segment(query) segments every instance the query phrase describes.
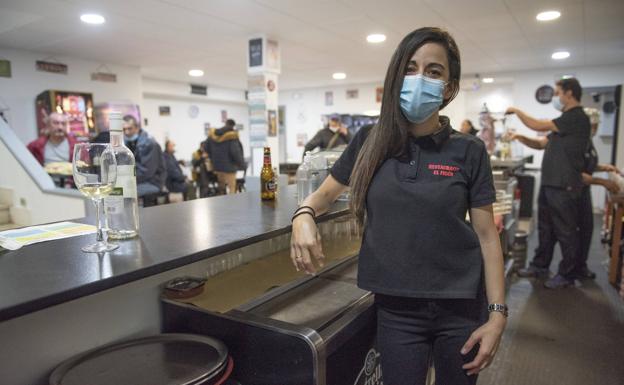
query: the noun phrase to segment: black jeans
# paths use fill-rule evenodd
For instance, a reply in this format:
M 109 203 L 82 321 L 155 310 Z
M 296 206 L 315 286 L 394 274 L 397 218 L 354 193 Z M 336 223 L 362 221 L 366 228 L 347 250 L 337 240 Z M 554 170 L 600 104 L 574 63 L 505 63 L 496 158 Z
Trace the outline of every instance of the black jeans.
M 580 230 L 581 252 L 581 261 L 578 268 L 587 268 L 587 264 L 593 231 L 593 207 L 591 195 L 591 190 L 589 186 L 583 188 L 581 196 Z
M 462 366 L 472 361 L 478 352 L 478 345 L 470 352 L 464 356 L 459 352 L 474 330 L 484 324 L 487 318 L 487 309 L 483 299 L 417 299 L 376 294 L 375 299 L 377 310 L 377 344 L 381 357 L 382 372 L 384 385 L 424 385 L 429 365 L 429 359 L 433 358 L 436 377 L 436 385 L 475 385 L 477 380 L 477 375 L 468 376 Z
M 573 279 L 575 271 L 581 263 L 581 238 L 580 229 L 581 197 L 582 193 L 580 189 L 570 191 L 554 187 L 542 186 L 539 193 L 538 202 L 538 228 L 539 244 L 535 251 L 535 255 L 530 265 L 540 268 L 549 268 L 553 258 L 555 244 L 559 242 L 562 254 L 562 259 L 557 273 L 569 279 Z

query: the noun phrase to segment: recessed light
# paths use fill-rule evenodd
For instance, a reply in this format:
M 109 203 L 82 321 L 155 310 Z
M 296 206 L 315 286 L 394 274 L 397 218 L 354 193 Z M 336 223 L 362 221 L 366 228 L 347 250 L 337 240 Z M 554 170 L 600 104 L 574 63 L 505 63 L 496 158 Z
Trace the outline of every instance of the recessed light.
M 342 80 L 346 78 L 346 74 L 342 72 L 337 72 L 332 75 L 333 79 L 338 80 Z
M 84 14 L 80 16 L 80 20 L 85 23 L 90 24 L 97 25 L 102 24 L 106 21 L 104 17 L 98 14 Z
M 554 11 L 550 10 L 552 11 L 547 11 L 541 12 L 537 14 L 536 19 L 539 21 L 549 21 L 557 19 L 562 15 L 559 11 Z
M 566 51 L 556 51 L 558 52 L 554 52 L 551 56 L 552 59 L 556 60 L 560 60 L 568 58 L 570 55 L 570 53 Z
M 488 77 L 484 78 L 482 80 L 483 83 L 492 83 L 494 82 L 494 78 Z
M 385 41 L 386 39 L 386 35 L 382 34 L 371 34 L 367 36 L 367 41 L 370 43 L 380 43 Z
M 204 71 L 199 69 L 193 69 L 189 71 L 188 74 L 193 77 L 199 77 L 204 76 Z

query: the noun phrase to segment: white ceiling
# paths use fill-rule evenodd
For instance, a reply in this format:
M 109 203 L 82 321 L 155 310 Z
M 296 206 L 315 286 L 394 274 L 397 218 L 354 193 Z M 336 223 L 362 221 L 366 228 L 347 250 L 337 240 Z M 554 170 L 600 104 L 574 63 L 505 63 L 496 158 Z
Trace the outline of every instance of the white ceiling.
M 382 80 L 391 54 L 402 37 L 410 31 L 422 26 L 442 26 L 453 34 L 461 50 L 464 74 L 497 72 L 560 66 L 579 66 L 624 63 L 624 0 L 567 0 L 563 1 L 515 0 L 0 0 L 0 46 L 45 52 L 51 54 L 75 56 L 100 62 L 140 66 L 145 77 L 198 82 L 241 89 L 246 87 L 246 41 L 253 34 L 264 33 L 280 42 L 282 57 L 281 89 L 287 89 L 343 83 L 357 83 Z M 94 11 L 105 16 L 108 22 L 100 26 L 90 26 L 79 22 L 79 14 Z M 559 20 L 544 23 L 534 20 L 537 12 L 555 8 L 563 13 Z M 364 37 L 374 32 L 387 34 L 388 40 L 380 45 L 367 44 Z M 557 49 L 570 50 L 571 58 L 558 62 L 553 61 L 549 55 Z M 206 75 L 199 81 L 186 75 L 190 68 L 202 68 Z M 330 75 L 337 71 L 347 72 L 348 80 L 334 81 Z

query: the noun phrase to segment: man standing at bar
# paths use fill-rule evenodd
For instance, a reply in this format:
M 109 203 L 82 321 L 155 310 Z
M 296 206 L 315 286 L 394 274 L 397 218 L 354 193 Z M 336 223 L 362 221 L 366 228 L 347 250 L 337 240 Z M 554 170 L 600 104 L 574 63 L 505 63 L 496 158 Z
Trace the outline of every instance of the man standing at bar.
M 237 192 L 236 183 L 236 171 L 246 169 L 242 145 L 239 139 L 238 132 L 234 129 L 236 124 L 234 120 L 228 119 L 223 128 L 217 129 L 212 129 L 206 142 L 205 149 L 211 159 L 214 171 L 218 179 L 220 194 L 226 194 L 229 188 L 229 194 L 234 194 Z
M 552 289 L 564 288 L 574 284 L 575 272 L 581 262 L 580 211 L 583 184 L 582 175 L 584 164 L 584 154 L 589 145 L 590 137 L 590 121 L 580 104 L 582 89 L 576 78 L 558 80 L 552 105 L 562 112 L 561 116 L 553 120 L 539 120 L 514 107 L 507 108 L 506 114 L 515 114 L 529 128 L 538 132 L 549 132 L 542 163 L 541 184 L 538 201 L 538 225 L 539 243 L 532 261 L 528 267 L 518 271 L 518 275 L 524 277 L 548 276 L 550 262 L 552 261 L 555 244 L 559 242 L 563 257 L 557 274 L 545 282 L 545 287 Z M 541 144 L 539 139 L 519 137 L 520 141 L 529 147 L 538 148 Z

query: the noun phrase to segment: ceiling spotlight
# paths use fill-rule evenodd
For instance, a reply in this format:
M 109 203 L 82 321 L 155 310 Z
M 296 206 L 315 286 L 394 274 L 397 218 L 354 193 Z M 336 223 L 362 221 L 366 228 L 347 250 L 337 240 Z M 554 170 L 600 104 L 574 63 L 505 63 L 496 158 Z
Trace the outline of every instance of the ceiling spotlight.
M 84 14 L 80 16 L 80 20 L 85 23 L 89 24 L 98 25 L 102 24 L 106 21 L 104 17 L 98 14 Z
M 556 51 L 558 52 L 554 52 L 551 56 L 552 59 L 556 60 L 560 60 L 568 58 L 570 55 L 570 53 L 566 51 Z
M 367 41 L 370 43 L 380 43 L 385 41 L 386 39 L 386 35 L 382 34 L 371 34 L 367 36 Z
M 484 78 L 482 80 L 483 83 L 492 83 L 494 82 L 494 78 L 488 77 Z
M 545 11 L 538 14 L 537 13 L 536 19 L 539 21 L 549 21 L 557 19 L 562 15 L 559 11 Z
M 193 77 L 199 77 L 204 76 L 204 71 L 199 69 L 193 69 L 189 71 L 188 74 Z
M 342 80 L 346 78 L 346 74 L 342 72 L 337 72 L 332 75 L 333 79 L 338 80 Z

